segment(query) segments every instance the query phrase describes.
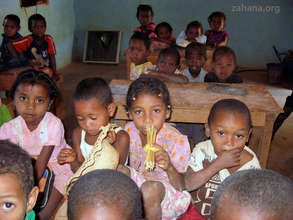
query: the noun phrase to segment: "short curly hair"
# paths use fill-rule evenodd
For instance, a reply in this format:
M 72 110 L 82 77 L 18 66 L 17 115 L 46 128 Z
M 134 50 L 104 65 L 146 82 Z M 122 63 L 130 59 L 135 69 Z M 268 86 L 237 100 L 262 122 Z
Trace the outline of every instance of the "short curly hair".
M 42 21 L 42 23 L 43 21 L 45 28 L 47 24 L 46 23 L 46 19 L 40 14 L 34 14 L 30 16 L 28 20 L 28 28 L 31 33 L 32 31 L 32 25 L 33 21 Z
M 96 208 L 98 204 L 107 206 L 110 205 L 116 205 L 123 209 L 127 215 L 127 219 L 140 220 L 142 217 L 142 200 L 141 193 L 138 187 L 134 181 L 130 178 L 124 174 L 115 170 L 105 169 L 101 169 L 92 171 L 80 177 L 76 182 L 71 189 L 69 193 L 68 200 L 68 216 L 69 220 L 73 219 L 76 213 L 81 211 L 83 207 L 89 207 Z
M 211 203 L 211 215 L 213 220 L 217 212 L 224 208 L 229 210 L 229 207 L 222 206 L 224 200 L 228 198 L 237 206 L 254 210 L 259 213 L 267 213 L 273 215 L 283 216 L 283 219 L 293 219 L 293 181 L 271 170 L 259 169 L 251 169 L 249 170 L 245 170 L 239 171 L 226 178 L 218 188 Z
M 208 23 L 210 24 L 211 23 L 213 18 L 216 17 L 218 17 L 224 20 L 225 23 L 226 21 L 226 16 L 223 12 L 219 11 L 214 11 L 216 12 L 211 13 L 208 18 Z
M 75 90 L 73 97 L 74 101 L 84 100 L 88 100 L 92 98 L 96 98 L 100 103 L 106 107 L 113 102 L 113 99 L 111 90 L 109 86 L 105 80 L 101 78 L 97 77 L 92 77 L 94 78 L 86 78 L 79 82 Z
M 15 174 L 19 180 L 20 184 L 24 191 L 27 199 L 29 194 L 31 191 L 34 185 L 34 181 L 32 161 L 31 157 L 29 156 L 27 152 L 17 145 L 10 142 L 11 141 L 5 140 L 0 140 L 0 175 L 3 174 Z
M 152 16 L 153 18 L 154 14 L 153 10 L 151 6 L 147 4 L 140 4 L 137 8 L 136 16 L 138 20 L 139 14 L 141 11 L 151 11 Z

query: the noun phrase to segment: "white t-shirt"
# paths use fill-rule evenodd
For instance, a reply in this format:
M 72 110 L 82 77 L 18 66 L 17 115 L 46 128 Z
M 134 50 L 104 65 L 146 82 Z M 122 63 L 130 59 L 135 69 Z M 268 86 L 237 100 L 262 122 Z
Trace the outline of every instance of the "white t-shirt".
M 186 36 L 185 31 L 182 31 L 178 36 L 176 39 L 176 44 L 182 47 L 185 47 L 192 42 L 189 41 L 185 39 L 188 37 Z M 207 38 L 203 33 L 202 35 L 201 35 L 198 37 L 196 39 L 197 42 L 202 44 L 206 44 Z
M 192 76 L 189 70 L 189 68 L 187 68 L 183 70 L 184 75 L 188 78 L 189 82 L 204 82 L 204 78 L 207 72 L 202 68 L 201 69 L 201 70 L 198 76 L 195 78 Z

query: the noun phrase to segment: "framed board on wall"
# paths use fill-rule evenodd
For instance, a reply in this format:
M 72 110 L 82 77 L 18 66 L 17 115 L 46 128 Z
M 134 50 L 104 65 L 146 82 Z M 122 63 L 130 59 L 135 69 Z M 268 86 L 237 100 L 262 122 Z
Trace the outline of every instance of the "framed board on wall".
M 119 30 L 88 30 L 86 33 L 85 44 L 83 56 L 83 62 L 88 63 L 101 63 L 118 64 L 119 62 L 120 45 L 121 37 L 121 31 Z
M 20 6 L 23 7 L 28 7 L 35 6 L 41 4 L 48 4 L 49 2 L 49 0 L 20 0 Z

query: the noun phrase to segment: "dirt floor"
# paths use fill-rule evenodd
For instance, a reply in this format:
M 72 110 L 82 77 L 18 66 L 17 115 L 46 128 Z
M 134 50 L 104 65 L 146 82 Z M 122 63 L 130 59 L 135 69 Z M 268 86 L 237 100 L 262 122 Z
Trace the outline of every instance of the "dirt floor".
M 126 79 L 126 66 L 124 62 L 122 62 L 118 65 L 92 64 L 86 64 L 78 62 L 75 62 L 58 71 L 64 74 L 64 82 L 62 85 L 63 104 L 64 110 L 62 114 L 62 118 L 67 132 L 67 137 L 70 144 L 70 134 L 73 128 L 77 126 L 73 113 L 72 99 L 71 98 L 74 90 L 78 82 L 83 79 L 89 77 L 103 77 L 108 83 L 113 79 Z M 268 164 L 268 168 L 276 171 L 284 175 L 290 177 L 293 181 L 293 113 L 284 123 L 276 134 L 274 139 L 271 144 L 271 149 Z M 267 80 L 267 72 L 260 70 L 258 71 L 246 71 L 240 73 L 244 80 L 244 83 L 264 85 L 273 96 L 281 107 L 283 107 L 286 98 L 291 92 L 286 85 L 270 85 Z

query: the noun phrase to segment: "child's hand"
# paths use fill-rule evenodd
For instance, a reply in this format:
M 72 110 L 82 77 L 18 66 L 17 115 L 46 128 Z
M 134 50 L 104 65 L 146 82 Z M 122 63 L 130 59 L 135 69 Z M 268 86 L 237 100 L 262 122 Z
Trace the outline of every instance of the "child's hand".
M 67 163 L 71 163 L 75 161 L 77 157 L 77 156 L 74 150 L 69 148 L 65 148 L 67 149 L 62 149 L 58 155 L 57 160 L 60 165 L 66 164 Z
M 228 168 L 241 165 L 240 164 L 240 156 L 242 149 L 240 148 L 234 148 L 236 149 L 228 150 L 224 151 L 217 159 L 217 161 L 219 164 L 219 166 L 221 169 Z
M 116 140 L 116 133 L 113 131 L 109 131 L 107 137 L 108 142 L 111 144 L 113 144 Z
M 156 152 L 155 153 L 155 159 L 156 165 L 166 171 L 170 168 L 171 164 L 170 159 L 168 154 L 164 149 L 162 146 L 156 144 L 152 144 L 152 147 L 154 147 L 158 149 L 160 149 Z

